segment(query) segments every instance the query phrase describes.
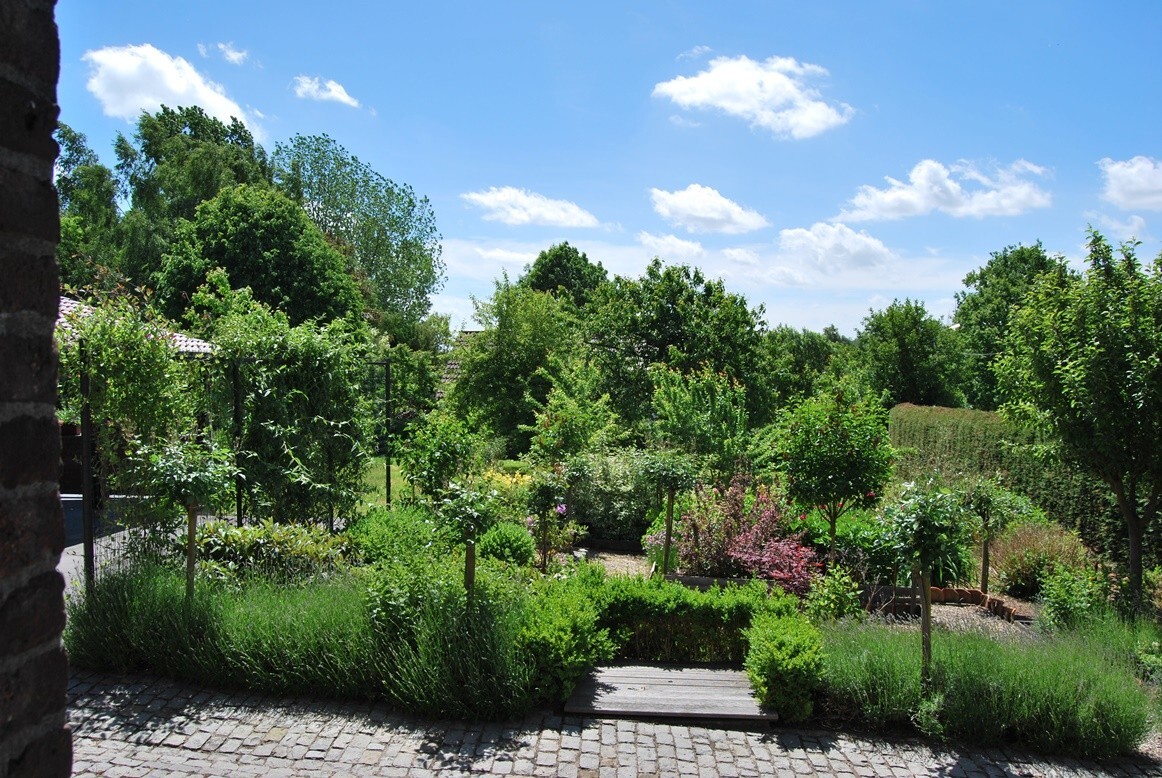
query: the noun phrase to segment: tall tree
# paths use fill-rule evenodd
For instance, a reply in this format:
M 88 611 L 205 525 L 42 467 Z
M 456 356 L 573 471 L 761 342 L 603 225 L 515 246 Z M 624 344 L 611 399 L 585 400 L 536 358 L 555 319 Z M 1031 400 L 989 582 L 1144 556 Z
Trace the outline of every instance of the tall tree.
M 98 157 L 89 147 L 84 135 L 61 122 L 55 134 L 61 149 L 56 168 L 56 182 L 61 212 L 61 238 L 57 248 L 57 256 L 61 269 L 61 281 L 64 286 L 90 289 L 110 286 L 120 280 L 118 251 L 120 218 L 117 206 L 117 184 L 112 171 L 100 163 Z
M 758 346 L 762 328 L 762 308 L 750 309 L 742 296 L 727 293 L 721 280 L 708 280 L 699 269 L 686 266 L 665 266 L 655 257 L 640 280 L 620 277 L 598 288 L 585 316 L 586 337 L 592 361 L 599 367 L 602 378 L 601 393 L 608 393 L 619 416 L 632 423 L 643 421 L 650 410 L 654 388 L 649 369 L 659 363 L 688 374 L 705 366 L 730 378 L 747 388 L 747 410 L 751 423 L 758 426 L 768 421 L 771 411 L 761 392 L 750 391 L 758 376 Z
M 963 379 L 962 350 L 956 333 L 928 314 L 922 302 L 906 299 L 902 302 L 896 299 L 886 310 L 869 312 L 857 342 L 872 388 L 888 394 L 891 404 L 906 402 L 922 405 L 961 406 L 964 402 L 961 384 Z
M 410 186 L 389 180 L 355 157 L 327 135 L 307 136 L 297 135 L 287 144 L 277 144 L 273 158 L 278 184 L 289 197 L 300 203 L 323 233 L 348 256 L 350 268 L 366 286 L 367 297 L 381 324 L 389 330 L 419 322 L 430 308 L 430 295 L 442 288 L 445 268 L 441 258 L 440 237 L 429 201 L 416 195 Z
M 1056 260 L 1051 271 L 1042 276 L 1013 316 L 997 368 L 1006 412 L 1051 432 L 1060 442 L 1064 453 L 1105 482 L 1112 489 L 1127 530 L 1130 588 L 1134 597 L 1140 596 L 1142 588 L 1142 545 L 1146 528 L 1156 519 L 1162 488 L 1162 366 L 1162 257 L 1144 269 L 1135 256 L 1135 244 L 1123 244 L 1116 255 L 1101 233 L 1090 230 L 1087 265 L 1083 276 L 1071 271 L 1063 259 Z
M 1056 261 L 1046 254 L 1041 243 L 1028 246 L 1011 246 L 993 254 L 985 266 L 969 273 L 964 279 L 965 291 L 956 293 L 957 308 L 953 317 L 965 348 L 966 376 L 966 396 L 970 405 L 981 410 L 994 410 L 999 403 L 996 378 L 991 365 L 1001 349 L 1013 308 L 1019 305 L 1039 275 L 1052 269 Z
M 142 113 L 132 141 L 118 133 L 114 149 L 118 159 L 117 173 L 122 193 L 130 199 L 132 207 L 124 219 L 123 269 L 131 284 L 148 284 L 161 265 L 161 256 L 167 251 L 180 219 L 192 220 L 199 204 L 215 197 L 220 190 L 240 184 L 265 185 L 270 184 L 270 170 L 265 153 L 242 122 L 235 118 L 228 125 L 208 115 L 199 106 L 171 108 L 163 105 L 155 114 Z
M 178 318 L 188 306 L 191 297 L 215 267 L 225 269 L 232 289 L 251 288 L 257 301 L 284 312 L 294 325 L 314 318 L 333 319 L 360 313 L 358 290 L 345 269 L 343 257 L 329 244 L 299 206 L 274 189 L 242 185 L 222 191 L 199 207 L 193 220 L 180 222 L 171 250 L 164 256 L 164 265 L 157 277 L 157 294 L 170 318 Z
M 556 296 L 566 296 L 580 307 L 588 302 L 596 288 L 606 281 L 608 275 L 601 263 L 592 263 L 584 252 L 578 250 L 566 241 L 539 253 L 533 264 L 527 267 L 525 275 L 520 278 L 519 283 L 540 291 L 548 292 Z
M 535 411 L 546 403 L 553 380 L 555 354 L 566 355 L 577 349 L 576 332 L 560 301 L 548 294 L 515 284 L 504 276 L 496 285 L 492 299 L 476 302 L 475 319 L 484 329 L 470 337 L 459 356 L 460 374 L 448 397 L 464 417 L 475 416 L 503 438 L 510 456 L 528 450 Z

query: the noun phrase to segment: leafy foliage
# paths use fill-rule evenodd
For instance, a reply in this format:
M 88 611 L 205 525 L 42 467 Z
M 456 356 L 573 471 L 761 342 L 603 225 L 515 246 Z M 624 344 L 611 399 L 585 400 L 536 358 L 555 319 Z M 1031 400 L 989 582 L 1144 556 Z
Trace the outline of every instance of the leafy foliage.
M 347 256 L 358 280 L 367 285 L 369 301 L 388 330 L 416 324 L 429 309 L 429 296 L 441 288 L 445 267 L 441 259 L 440 237 L 429 200 L 417 196 L 410 186 L 393 182 L 370 168 L 325 134 L 313 136 L 295 135 L 288 144 L 277 144 L 271 160 L 280 189 L 303 208 L 320 231 Z
M 792 723 L 806 720 L 813 712 L 813 697 L 821 682 L 823 663 L 822 637 L 818 629 L 800 615 L 757 614 L 745 634 L 748 644 L 745 667 L 759 703 L 778 712 L 781 720 Z
M 1134 598 L 1141 596 L 1143 542 L 1146 529 L 1155 521 L 1162 490 L 1162 449 L 1156 444 L 1162 434 L 1162 281 L 1162 260 L 1143 270 L 1135 255 L 1133 244 L 1122 244 L 1118 258 L 1100 233 L 1091 230 L 1086 273 L 1079 277 L 1062 260 L 1040 279 L 1014 317 L 1006 341 L 1006 354 L 996 363 L 1009 414 L 1050 431 L 1068 456 L 1106 483 L 1115 496 L 1127 530 L 1130 591 Z
M 956 333 L 928 314 L 922 302 L 906 299 L 902 302 L 896 300 L 884 310 L 871 312 L 865 319 L 857 343 L 873 389 L 887 394 L 890 405 L 906 402 L 922 405 L 963 406 L 963 352 Z
M 552 245 L 546 250 L 539 253 L 536 259 L 519 280 L 521 285 L 571 300 L 578 308 L 586 305 L 596 288 L 606 281 L 607 274 L 600 262 L 593 264 L 585 254 L 566 242 Z
M 507 522 L 499 522 L 485 532 L 481 537 L 478 545 L 481 556 L 520 566 L 530 565 L 536 556 L 537 548 L 533 537 L 525 527 Z
M 705 461 L 714 478 L 722 483 L 726 481 L 744 455 L 747 426 L 745 395 L 741 385 L 704 367 L 687 375 L 673 369 L 657 369 L 652 374 L 654 386 L 653 400 L 655 433 L 662 443 L 682 450 Z
M 267 520 L 257 525 L 238 527 L 224 521 L 213 521 L 199 525 L 196 538 L 199 558 L 209 562 L 232 578 L 255 576 L 286 582 L 296 582 L 316 576 L 335 573 L 345 567 L 351 552 L 345 539 L 327 532 L 324 528 L 279 524 Z

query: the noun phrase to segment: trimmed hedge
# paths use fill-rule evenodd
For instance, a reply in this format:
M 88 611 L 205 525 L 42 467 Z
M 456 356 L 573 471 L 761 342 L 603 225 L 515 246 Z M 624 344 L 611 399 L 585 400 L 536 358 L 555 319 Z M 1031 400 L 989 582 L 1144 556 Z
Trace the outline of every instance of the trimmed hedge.
M 761 613 L 756 615 L 751 625 L 745 632 L 749 646 L 745 661 L 745 669 L 760 704 L 775 710 L 786 723 L 800 722 L 810 717 L 813 711 L 815 691 L 821 686 L 824 663 L 821 632 L 802 615 L 780 615 L 772 613 Z
M 1126 559 L 1124 523 L 1112 501 L 1108 486 L 1076 465 L 1045 453 L 1047 440 L 1013 425 L 994 412 L 899 404 L 889 413 L 889 430 L 892 444 L 897 450 L 897 478 L 904 481 L 923 480 L 936 473 L 950 481 L 971 476 L 991 477 L 999 473 L 1004 487 L 1027 496 L 1050 517 L 1065 527 L 1076 530 L 1088 546 L 1114 559 Z M 1162 543 L 1162 531 L 1156 528 L 1147 534 L 1146 561 L 1158 561 Z

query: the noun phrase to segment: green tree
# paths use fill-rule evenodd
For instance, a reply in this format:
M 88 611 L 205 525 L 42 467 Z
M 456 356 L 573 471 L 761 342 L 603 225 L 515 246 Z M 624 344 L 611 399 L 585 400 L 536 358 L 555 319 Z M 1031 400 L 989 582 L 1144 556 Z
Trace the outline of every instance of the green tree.
M 848 509 L 874 504 L 891 475 L 893 454 L 887 428 L 887 416 L 880 404 L 867 398 L 859 399 L 850 396 L 850 390 L 838 386 L 804 401 L 787 413 L 777 453 L 787 480 L 788 496 L 798 504 L 820 508 L 829 523 L 829 559 L 834 559 L 837 521 Z
M 524 275 L 519 279 L 519 283 L 533 289 L 570 298 L 579 308 L 587 304 L 596 288 L 607 280 L 607 274 L 600 262 L 593 264 L 586 255 L 567 242 L 563 242 L 539 253 L 533 264 L 527 267 Z
M 1029 246 L 1011 246 L 993 253 L 985 266 L 969 273 L 963 281 L 967 290 L 955 293 L 957 307 L 953 317 L 964 345 L 966 366 L 966 395 L 969 404 L 976 409 L 995 410 L 999 402 L 996 377 L 992 368 L 993 361 L 999 355 L 1008 328 L 1011 311 L 1020 304 L 1039 276 L 1053 268 L 1055 260 L 1046 254 L 1040 243 Z
M 913 484 L 907 484 L 899 502 L 885 512 L 899 559 L 912 569 L 914 584 L 920 593 L 922 610 L 921 626 L 922 646 L 921 677 L 923 691 L 926 695 L 931 689 L 931 584 L 933 571 L 956 569 L 961 549 L 965 540 L 967 525 L 962 519 L 964 509 L 957 495 L 931 487 L 918 488 Z
M 1060 443 L 1062 452 L 1105 482 L 1113 492 L 1126 527 L 1131 597 L 1140 597 L 1142 589 L 1142 541 L 1147 528 L 1156 518 L 1162 487 L 1162 356 L 1162 257 L 1144 269 L 1135 256 L 1135 244 L 1123 244 L 1116 255 L 1101 233 L 1090 230 L 1087 265 L 1083 276 L 1073 272 L 1061 258 L 1036 284 L 1013 317 L 997 369 L 1007 414 L 1049 431 Z
M 827 371 L 836 347 L 835 342 L 825 334 L 804 329 L 798 330 L 786 325 L 781 325 L 764 333 L 761 341 L 762 371 L 767 378 L 767 393 L 779 408 L 812 395 L 816 392 L 816 384 Z
M 100 163 L 96 155 L 88 146 L 84 135 L 61 122 L 55 134 L 61 151 L 57 161 L 55 181 L 60 202 L 61 220 L 61 236 L 57 246 L 57 258 L 60 265 L 62 286 L 95 291 L 109 291 L 120 279 L 119 233 L 120 215 L 117 206 L 117 184 L 112 171 Z
M 475 416 L 505 440 L 507 452 L 514 455 L 528 451 L 535 411 L 546 402 L 556 370 L 555 353 L 568 354 L 577 348 L 576 332 L 560 301 L 548 294 L 512 283 L 505 277 L 498 281 L 492 298 L 487 301 L 475 301 L 477 322 L 484 328 L 469 339 L 459 355 L 460 374 L 449 395 L 449 400 L 464 418 Z
M 705 368 L 688 374 L 660 367 L 653 374 L 654 389 L 653 404 L 655 418 L 654 433 L 663 444 L 704 461 L 718 483 L 726 485 L 746 450 L 747 417 L 745 392 L 741 386 L 724 375 Z
M 884 310 L 870 312 L 856 342 L 872 388 L 878 392 L 886 392 L 892 405 L 905 402 L 919 405 L 961 407 L 964 403 L 962 385 L 963 367 L 962 350 L 956 333 L 928 314 L 922 302 L 906 299 L 902 302 L 897 299 Z
M 392 182 L 355 157 L 327 135 L 309 136 L 297 135 L 287 144 L 277 144 L 273 157 L 277 181 L 284 192 L 302 206 L 328 239 L 348 255 L 351 269 L 368 290 L 367 298 L 382 324 L 389 331 L 419 322 L 430 308 L 430 295 L 439 290 L 444 280 L 444 267 L 434 213 L 427 198 L 418 197 L 409 186 Z
M 662 364 L 685 373 L 701 370 L 705 366 L 741 384 L 746 390 L 750 423 L 758 426 L 769 420 L 772 410 L 762 393 L 750 389 L 760 378 L 758 346 L 762 327 L 762 308 L 750 309 L 742 296 L 727 293 L 721 280 L 707 280 L 700 270 L 686 266 L 665 266 L 655 257 L 640 280 L 617 277 L 597 289 L 585 315 L 584 332 L 590 356 L 602 376 L 601 393 L 609 395 L 616 413 L 630 424 L 642 424 L 650 410 L 654 387 L 650 373 L 651 365 Z
M 200 204 L 215 197 L 221 190 L 241 184 L 270 185 L 270 169 L 265 153 L 242 122 L 235 118 L 228 124 L 209 116 L 199 106 L 171 108 L 162 106 L 155 114 L 142 113 L 131 141 L 119 133 L 113 146 L 118 162 L 116 168 L 121 192 L 130 199 L 132 208 L 124 216 L 121 270 L 134 286 L 151 285 L 180 220 L 193 220 Z
M 224 268 L 233 289 L 249 287 L 258 301 L 284 312 L 293 324 L 316 318 L 328 320 L 356 315 L 361 308 L 356 287 L 346 271 L 343 257 L 325 241 L 322 235 L 299 206 L 274 189 L 243 185 L 225 189 L 199 207 L 192 221 L 182 220 L 157 280 L 157 295 L 169 315 L 176 319 L 188 305 L 190 296 L 203 284 L 210 269 Z

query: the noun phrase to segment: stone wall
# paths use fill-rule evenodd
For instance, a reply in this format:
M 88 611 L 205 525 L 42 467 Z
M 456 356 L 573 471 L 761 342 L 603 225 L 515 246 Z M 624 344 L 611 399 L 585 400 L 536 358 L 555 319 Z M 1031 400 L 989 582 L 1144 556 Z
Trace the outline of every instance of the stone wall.
M 57 148 L 52 136 L 57 120 L 56 90 L 60 55 L 53 0 L 0 0 L 0 776 L 64 776 L 71 771 L 71 738 L 65 722 L 67 663 L 60 641 L 64 622 L 63 579 L 55 569 L 63 546 L 63 523 L 57 488 L 60 441 L 55 416 L 57 362 L 52 338 L 58 303 L 58 271 L 54 257 L 59 230 L 58 205 L 51 177 Z

